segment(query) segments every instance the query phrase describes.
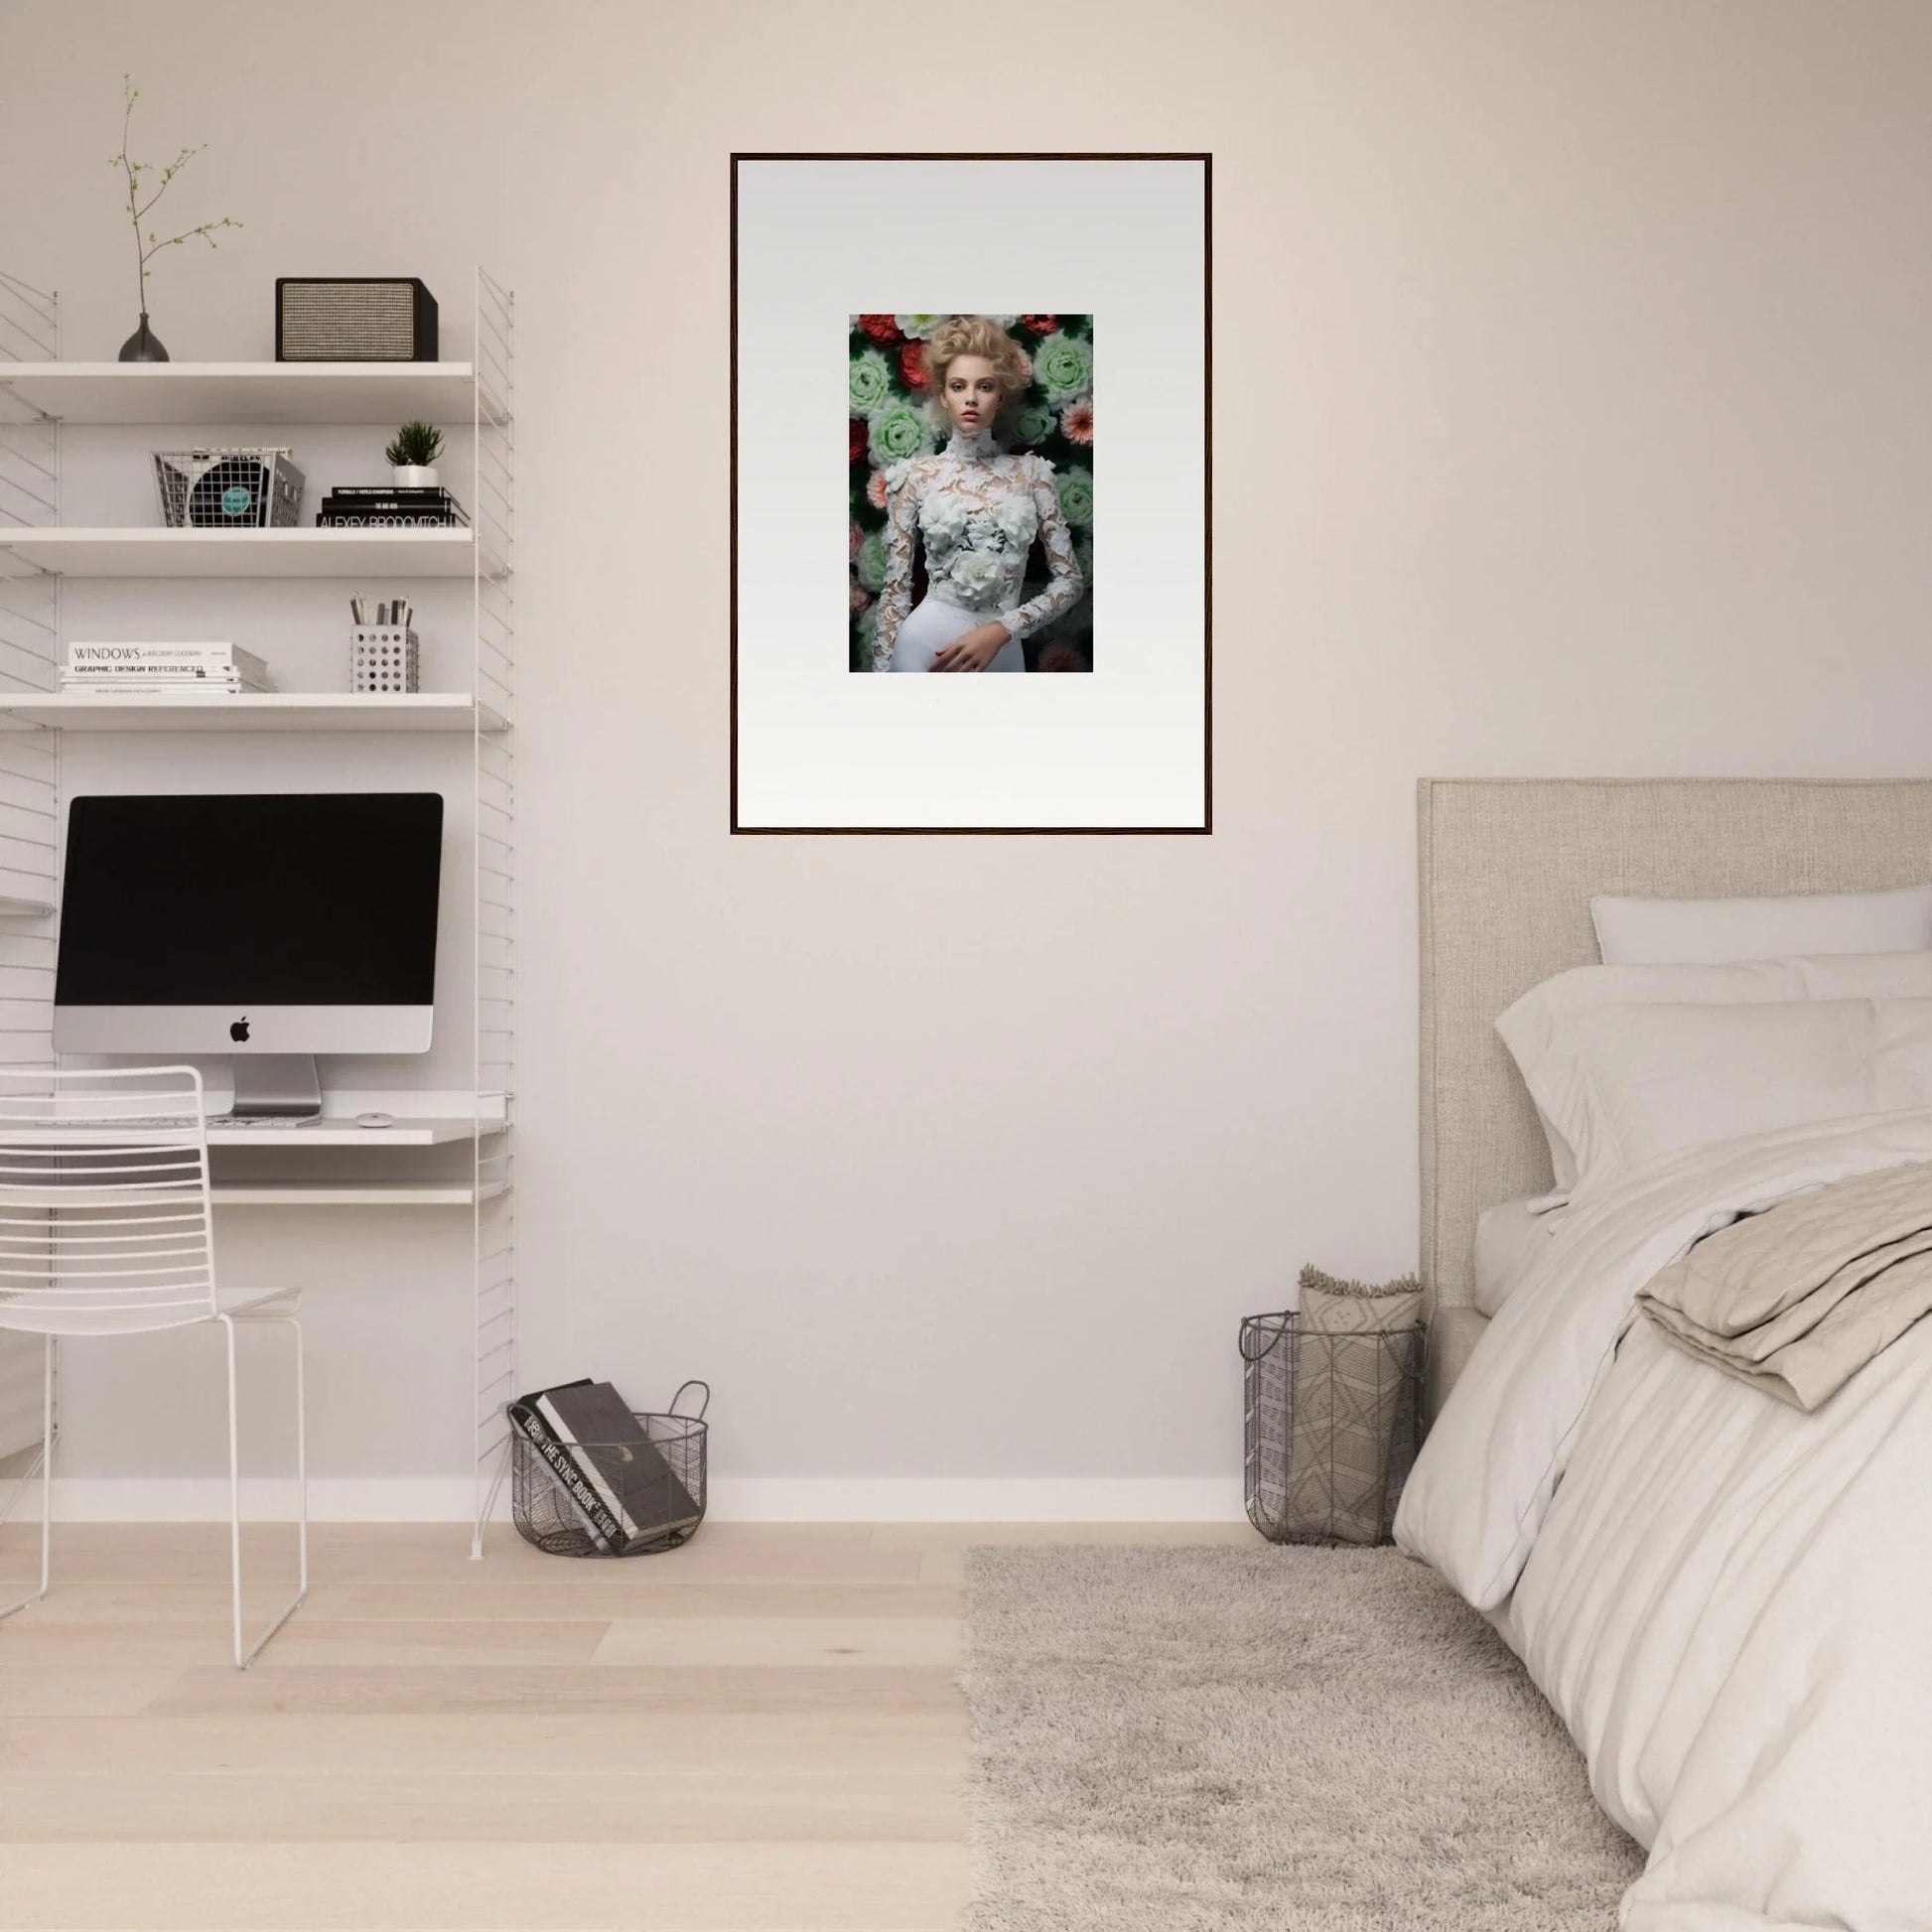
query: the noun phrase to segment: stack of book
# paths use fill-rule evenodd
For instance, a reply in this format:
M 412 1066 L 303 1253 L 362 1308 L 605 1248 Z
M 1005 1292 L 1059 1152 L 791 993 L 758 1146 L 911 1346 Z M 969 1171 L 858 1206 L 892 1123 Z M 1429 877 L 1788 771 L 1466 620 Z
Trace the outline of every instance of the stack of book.
M 638 1545 L 673 1539 L 699 1522 L 703 1509 L 612 1384 L 584 1379 L 520 1396 L 507 1407 L 510 1421 L 547 1464 L 600 1553 L 621 1553 Z
M 316 520 L 320 527 L 390 528 L 467 526 L 468 516 L 450 491 L 439 486 L 368 485 L 364 486 L 338 486 L 326 495 Z
M 197 694 L 262 692 L 272 689 L 266 663 L 252 652 L 226 641 L 187 642 L 72 641 L 62 674 L 62 691 L 125 696 L 131 693 L 193 692 Z

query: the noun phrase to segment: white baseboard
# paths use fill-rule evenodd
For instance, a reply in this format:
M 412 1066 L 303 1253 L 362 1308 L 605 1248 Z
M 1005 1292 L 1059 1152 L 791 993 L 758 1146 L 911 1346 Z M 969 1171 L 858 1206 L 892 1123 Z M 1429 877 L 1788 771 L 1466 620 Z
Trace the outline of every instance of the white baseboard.
M 709 1499 L 709 1518 L 722 1522 L 1236 1522 L 1244 1517 L 1240 1478 L 735 1478 L 714 1480 Z M 228 1518 L 228 1487 L 222 1478 L 56 1478 L 56 1518 L 75 1522 L 214 1522 Z M 310 1482 L 310 1517 L 316 1522 L 464 1522 L 472 1520 L 478 1499 L 474 1484 L 462 1478 L 314 1478 Z M 293 1513 L 293 1487 L 286 1479 L 258 1478 L 242 1482 L 244 1516 L 271 1519 Z M 15 1523 L 38 1509 L 37 1493 L 18 1498 Z M 507 1518 L 507 1493 L 501 1493 L 495 1515 Z M 11 1485 L 0 1485 L 1 1503 Z

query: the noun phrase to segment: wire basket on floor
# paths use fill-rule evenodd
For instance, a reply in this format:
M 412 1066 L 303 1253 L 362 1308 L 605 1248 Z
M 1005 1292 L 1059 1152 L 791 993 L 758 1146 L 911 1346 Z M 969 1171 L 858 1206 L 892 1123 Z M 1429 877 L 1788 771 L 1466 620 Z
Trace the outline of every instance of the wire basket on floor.
M 1263 1535 L 1276 1543 L 1386 1543 L 1390 1538 L 1397 1504 L 1418 1448 L 1424 1335 L 1422 1327 L 1329 1333 L 1308 1330 L 1295 1311 L 1245 1317 L 1239 1330 L 1245 1382 L 1245 1494 L 1248 1518 Z
M 707 1383 L 689 1380 L 675 1393 L 667 1412 L 633 1412 L 633 1418 L 665 1466 L 660 1479 L 646 1486 L 651 1500 L 643 1515 L 626 1515 L 631 1530 L 619 1541 L 598 1533 L 563 1477 L 510 1416 L 512 1520 L 523 1539 L 550 1554 L 569 1557 L 633 1556 L 671 1550 L 688 1541 L 703 1519 L 706 1510 L 708 1426 L 703 1419 L 710 1392 Z M 638 1453 L 635 1444 L 581 1444 L 579 1459 L 630 1461 Z M 697 1415 L 678 1415 L 677 1405 L 693 1387 L 704 1393 Z

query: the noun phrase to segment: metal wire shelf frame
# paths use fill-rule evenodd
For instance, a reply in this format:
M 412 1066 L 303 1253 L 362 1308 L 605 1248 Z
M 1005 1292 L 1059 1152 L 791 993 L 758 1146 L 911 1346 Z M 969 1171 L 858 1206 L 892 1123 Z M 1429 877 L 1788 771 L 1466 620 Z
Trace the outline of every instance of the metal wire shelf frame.
M 514 642 L 514 305 L 513 296 L 479 266 L 476 300 L 472 517 L 476 533 L 474 661 L 475 697 L 502 719 L 502 729 L 485 733 L 480 708 L 474 741 L 473 830 L 475 1090 L 478 1110 L 474 1146 L 474 1281 L 476 1312 L 473 1435 L 476 1504 L 471 1556 L 478 1561 L 509 1448 L 504 1408 L 515 1388 L 518 1344 L 513 1142 L 515 943 Z
M 0 1067 L 45 1063 L 51 1056 L 62 737 L 16 723 L 0 730 Z M 2 1524 L 48 1463 L 60 1436 L 60 1343 L 0 1330 L 0 1466 L 12 1465 L 15 1477 L 0 1500 Z M 62 513 L 62 426 L 59 420 L 0 389 L 0 526 L 58 526 Z M 60 576 L 0 560 L 0 693 L 52 692 L 58 684 L 62 584 Z M 60 296 L 0 270 L 0 362 L 59 360 L 61 351 Z

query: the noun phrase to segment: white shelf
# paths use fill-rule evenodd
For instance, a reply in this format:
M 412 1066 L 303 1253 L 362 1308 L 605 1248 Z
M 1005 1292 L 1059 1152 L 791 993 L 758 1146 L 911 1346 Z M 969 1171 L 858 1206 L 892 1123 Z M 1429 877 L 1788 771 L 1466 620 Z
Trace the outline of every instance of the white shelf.
M 52 916 L 55 908 L 51 903 L 0 895 L 0 917 L 39 918 Z
M 387 578 L 468 578 L 476 567 L 477 546 L 470 528 L 373 530 L 313 526 L 246 530 L 207 529 L 44 527 L 0 529 L 0 557 L 11 557 L 47 572 L 98 578 L 298 578 L 381 574 Z
M 315 423 L 392 425 L 413 418 L 447 424 L 472 420 L 476 377 L 470 362 L 398 363 L 175 362 L 160 364 L 69 361 L 0 363 L 0 389 L 40 412 L 73 424 L 182 425 Z
M 215 1206 L 286 1207 L 339 1206 L 451 1207 L 474 1206 L 480 1195 L 474 1183 L 421 1181 L 344 1182 L 212 1181 L 210 1185 L 210 1199 Z M 488 1183 L 482 1190 L 483 1199 L 491 1199 L 504 1191 L 501 1183 Z
M 500 714 L 461 693 L 366 694 L 289 693 L 96 695 L 66 692 L 0 695 L 0 718 L 43 727 L 109 732 L 279 732 L 304 731 L 428 732 L 501 732 L 505 724 Z M 24 901 L 0 901 L 0 914 L 11 905 L 20 912 L 45 911 Z

